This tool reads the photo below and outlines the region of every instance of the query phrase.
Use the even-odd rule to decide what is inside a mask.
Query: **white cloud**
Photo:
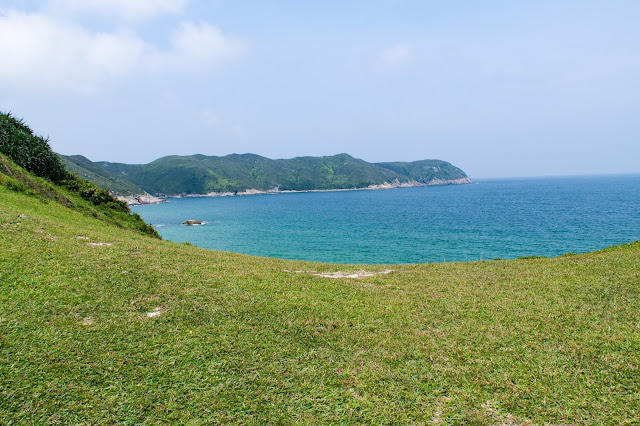
[[[196,24],[192,22],[182,22],[179,27],[172,35],[170,39],[172,48],[168,53],[167,66],[177,65],[191,68],[208,67],[221,60],[235,57],[241,55],[244,51],[244,44],[237,40],[224,36],[218,28],[209,24],[205,23]]]
[[[76,12],[120,17],[129,20],[133,20],[153,17],[164,13],[177,14],[182,13],[187,0],[50,0],[49,5],[51,10]]]
[[[3,59],[3,65],[0,69],[0,83],[30,87],[35,89],[50,88],[87,90],[90,86],[110,79],[119,77],[131,71],[137,64],[144,52],[149,50],[149,46],[134,35],[125,32],[113,33],[92,34],[80,27],[73,25],[62,25],[42,15],[12,12],[0,17],[0,39],[6,41],[0,44],[0,55]]]
[[[2,61],[0,68],[0,86],[18,87],[36,90],[92,92],[107,84],[135,75],[148,73],[208,71],[223,60],[242,54],[243,46],[241,42],[226,37],[214,25],[183,22],[169,37],[171,47],[163,49],[144,40],[130,30],[120,30],[112,32],[92,32],[76,24],[55,20],[42,14],[28,14],[11,10],[0,17],[0,57]]]
[[[393,68],[401,64],[408,62],[412,59],[413,54],[413,50],[411,46],[406,44],[399,44],[384,50],[380,55],[380,60],[384,66],[389,68]]]

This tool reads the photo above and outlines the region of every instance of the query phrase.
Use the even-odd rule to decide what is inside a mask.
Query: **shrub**
[[[3,179],[3,183],[5,187],[13,191],[25,193],[32,195],[33,191],[29,187],[23,183],[17,180],[7,176]]]
[[[0,153],[4,154],[17,164],[27,170],[38,176],[46,178],[57,183],[70,176],[58,157],[51,149],[48,140],[40,136],[35,136],[30,128],[21,120],[15,118],[8,113],[0,113]]]
[[[113,197],[107,190],[98,187],[94,184],[90,182],[69,174],[64,180],[60,182],[60,185],[71,191],[78,193],[83,198],[96,206],[103,206],[119,212],[129,213],[130,211],[126,203]]]
[[[9,113],[0,113],[0,153],[6,156],[20,167],[73,193],[90,203],[93,207],[80,207],[85,213],[114,224],[123,228],[135,229],[155,238],[161,238],[154,228],[144,222],[139,215],[132,215],[126,203],[113,197],[108,191],[67,171],[58,156],[51,149],[47,139],[40,136],[35,136],[30,128],[20,120],[13,117]],[[33,179],[28,179],[24,182],[5,175],[2,181],[3,185],[12,190],[35,195],[39,193],[47,194],[46,185],[33,185]],[[69,207],[73,202],[62,195],[61,200],[67,200],[62,204]]]

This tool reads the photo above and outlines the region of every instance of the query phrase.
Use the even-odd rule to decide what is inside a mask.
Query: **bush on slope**
[[[77,209],[121,227],[134,229],[159,239],[159,234],[138,215],[131,213],[126,203],[115,198],[107,191],[67,171],[57,155],[51,149],[47,139],[37,135],[21,120],[14,117],[9,113],[0,113],[0,181],[8,188],[38,196],[44,199],[52,199],[68,207]],[[78,201],[77,197],[82,198],[86,203]]]

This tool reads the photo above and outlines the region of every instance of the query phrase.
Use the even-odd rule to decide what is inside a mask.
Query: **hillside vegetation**
[[[24,170],[6,157],[0,156],[0,405],[0,424],[284,424],[637,424],[640,420],[640,242],[591,253],[558,257],[487,262],[373,266],[308,263],[216,252],[152,238],[136,229],[119,226],[105,212],[75,192]]]
[[[80,155],[72,156],[60,156],[62,163],[68,171],[80,177],[89,181],[102,188],[108,189],[111,193],[126,197],[133,196],[144,195],[145,191],[137,185],[110,173],[104,167],[92,162],[85,157]]]
[[[67,164],[71,163],[91,171],[83,176],[119,195],[129,195],[116,179],[125,180],[152,194],[204,194],[212,192],[240,192],[251,189],[266,191],[276,188],[280,190],[319,190],[360,188],[394,182],[401,183],[412,181],[423,184],[444,183],[463,180],[468,177],[462,170],[446,162],[438,160],[427,160],[410,163],[386,163],[372,164],[345,154],[322,157],[302,157],[273,160],[253,154],[234,154],[221,157],[198,155],[164,157],[145,165],[137,165],[103,162],[93,163],[81,156],[62,157]]]
[[[426,184],[439,180],[452,181],[467,177],[461,170],[444,161],[438,160],[423,160],[412,162],[398,162],[376,163],[380,166],[393,171],[412,180]]]
[[[122,228],[134,229],[151,236],[160,238],[158,233],[137,214],[132,214],[125,203],[115,198],[106,190],[67,171],[57,155],[52,152],[47,140],[37,135],[22,121],[6,113],[0,113],[0,185],[38,198],[45,202],[51,200]]]

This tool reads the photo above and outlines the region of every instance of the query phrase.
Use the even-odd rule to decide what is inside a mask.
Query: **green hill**
[[[133,196],[144,195],[145,191],[137,185],[112,174],[97,164],[92,162],[85,157],[80,155],[70,156],[64,156],[60,155],[61,160],[67,170],[82,178],[92,182],[102,188],[106,188],[111,192],[123,196]]]
[[[372,164],[345,154],[322,157],[302,157],[274,160],[252,154],[233,154],[221,157],[199,155],[163,157],[148,164],[137,165],[103,162],[92,163],[80,156],[62,157],[65,161],[92,171],[81,175],[119,195],[128,195],[118,182],[127,181],[151,194],[204,194],[212,192],[240,192],[251,189],[265,191],[274,189],[283,190],[320,190],[362,188],[387,183],[407,183],[411,181],[423,184],[468,183],[467,175],[460,169],[444,161],[433,160],[411,163],[388,163]],[[134,190],[126,189],[130,194]]]
[[[395,172],[412,180],[426,184],[441,180],[447,182],[452,182],[458,180],[463,180],[468,177],[464,172],[447,162],[439,160],[424,160],[412,162],[398,162],[376,163],[377,165]]]
[[[30,151],[46,161],[24,161],[40,178],[0,154],[0,424],[222,424],[321,423],[360,424],[634,424],[640,422],[640,246],[638,242],[591,253],[558,257],[487,262],[383,266],[306,263],[217,252],[155,239],[126,222],[123,212],[95,202],[88,192],[69,189],[68,176],[48,172],[59,170],[43,145],[32,136],[18,139],[14,152]],[[7,133],[0,125],[0,148],[7,152]]]

